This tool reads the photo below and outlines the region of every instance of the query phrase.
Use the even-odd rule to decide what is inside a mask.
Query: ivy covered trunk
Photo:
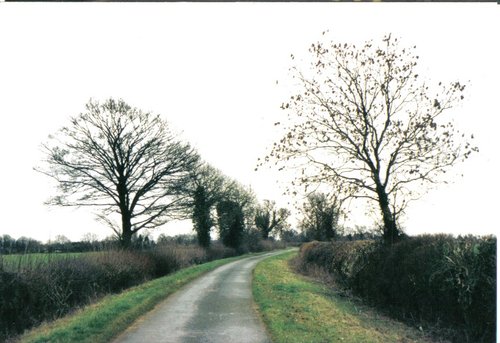
[[[205,188],[199,185],[195,191],[194,198],[194,205],[192,221],[193,221],[194,228],[197,234],[197,239],[200,246],[205,248],[210,246],[210,230],[212,226],[212,221],[210,211],[211,207],[207,200],[207,196]]]
[[[384,242],[389,245],[394,243],[398,241],[399,237],[399,231],[396,222],[395,217],[390,208],[387,193],[382,185],[377,185],[377,193],[379,201],[379,205],[382,213],[383,218],[384,230],[383,234]]]

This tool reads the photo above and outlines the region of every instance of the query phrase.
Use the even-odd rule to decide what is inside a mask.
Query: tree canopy
[[[216,207],[218,222],[219,236],[224,245],[234,248],[238,248],[242,244],[245,232],[251,227],[255,208],[256,201],[255,194],[248,188],[233,180],[228,179],[229,184],[223,196],[217,204]]]
[[[442,82],[431,82],[420,75],[417,68],[418,57],[414,52],[416,47],[406,48],[400,47],[398,39],[388,35],[379,42],[368,41],[361,46],[336,43],[326,40],[312,44],[310,48],[310,68],[291,67],[291,72],[298,91],[280,106],[288,113],[283,139],[275,143],[263,162],[274,162],[282,168],[296,168],[298,176],[294,184],[306,187],[313,185],[328,185],[332,192],[343,198],[366,198],[378,205],[382,214],[385,241],[391,242],[397,239],[400,234],[397,221],[410,200],[416,199],[430,185],[444,180],[443,175],[452,166],[468,157],[476,149],[464,135],[456,130],[452,121],[443,118],[443,114],[464,99],[464,85],[457,81],[446,84]]]
[[[261,205],[256,208],[255,219],[255,225],[259,230],[261,234],[263,239],[268,239],[271,232],[280,232],[288,228],[287,220],[290,215],[290,211],[288,209],[282,208],[277,209],[274,201],[264,200],[262,205]]]
[[[189,179],[189,172],[198,162],[199,156],[189,144],[179,141],[171,131],[166,121],[157,115],[131,107],[122,100],[109,99],[101,103],[92,100],[88,102],[83,113],[71,119],[70,125],[63,127],[55,136],[49,136],[49,141],[42,146],[46,154],[45,167],[36,169],[58,181],[59,194],[48,200],[49,204],[65,206],[88,206],[98,209],[98,218],[108,224],[115,232],[125,247],[130,245],[132,235],[143,229],[151,229],[164,224],[171,219],[183,217],[183,210],[188,203],[186,189]]]
[[[338,234],[338,223],[341,213],[340,204],[337,198],[333,197],[328,197],[325,193],[315,192],[308,195],[303,205],[302,212],[303,217],[299,224],[299,226],[307,239],[312,240],[326,241],[333,240]]]

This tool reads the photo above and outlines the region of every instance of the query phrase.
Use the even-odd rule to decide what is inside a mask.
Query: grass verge
[[[138,318],[150,310],[169,295],[199,276],[222,265],[247,256],[246,255],[218,260],[184,269],[170,275],[139,285],[119,294],[107,296],[97,303],[85,307],[70,315],[50,323],[44,324],[30,331],[19,338],[18,342],[90,342],[94,343],[103,342],[108,342],[126,329]]]
[[[334,290],[300,275],[294,273],[287,262],[298,253],[292,252],[267,259],[259,263],[254,271],[253,295],[274,343],[311,342],[434,342],[424,333],[381,315],[369,308],[337,294]]]

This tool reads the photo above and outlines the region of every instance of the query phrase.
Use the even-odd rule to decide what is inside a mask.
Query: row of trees
[[[160,116],[131,107],[122,100],[109,99],[103,102],[89,101],[83,113],[71,119],[70,124],[51,137],[43,146],[46,157],[42,166],[34,169],[49,176],[57,181],[58,194],[47,201],[49,205],[87,207],[95,208],[98,219],[108,225],[115,233],[123,247],[131,247],[132,238],[142,230],[153,229],[175,219],[191,219],[200,245],[207,248],[210,244],[212,228],[217,227],[220,238],[225,245],[236,248],[241,244],[245,231],[254,228],[260,230],[262,238],[267,239],[272,231],[283,231],[287,226],[286,221],[290,213],[284,209],[275,209],[275,202],[265,201],[263,205],[258,204],[252,191],[226,176],[218,170],[202,160],[197,152],[190,145],[179,140]]]
[[[288,221],[291,212],[286,209],[276,207],[275,201],[264,200],[262,204],[257,204],[254,197],[248,196],[246,203],[224,200],[224,195],[221,191],[218,197],[220,202],[194,202],[191,213],[195,234],[185,234],[173,236],[162,234],[155,240],[147,234],[136,234],[132,236],[131,246],[142,250],[151,248],[158,244],[180,244],[184,245],[197,244],[204,247],[210,246],[213,229],[217,229],[218,236],[225,245],[236,248],[247,239],[261,239],[278,238],[283,241],[296,243],[314,240],[325,241],[341,239],[356,239],[373,238],[380,235],[373,230],[357,226],[353,229],[348,229],[339,224],[339,220],[342,215],[342,211],[336,199],[319,192],[312,193],[306,198],[301,211],[301,219],[298,223],[298,231],[292,229]],[[12,254],[50,252],[74,252],[97,251],[116,247],[118,242],[116,237],[110,236],[100,240],[96,234],[86,233],[77,241],[72,241],[63,235],[57,235],[46,243],[24,236],[16,239],[6,234],[0,236],[0,254]],[[222,177],[219,171],[210,168],[213,174]],[[240,210],[239,204],[243,204],[244,210]],[[249,222],[248,218],[253,218],[253,223]],[[245,218],[245,212],[251,214]],[[214,198],[216,193],[211,193]]]
[[[63,235],[57,235],[52,239],[45,243],[29,237],[22,236],[16,239],[7,234],[0,236],[0,254],[16,254],[35,253],[58,252],[80,252],[101,250],[115,245],[116,240],[115,240],[110,237],[103,240],[98,240],[97,236],[93,234],[87,233],[79,241],[73,242]]]
[[[34,239],[22,236],[17,239],[14,238],[9,235],[5,234],[0,237],[0,254],[22,253],[27,252],[39,252],[42,248],[42,243]]]
[[[289,115],[283,138],[274,144],[270,152],[259,165],[273,161],[283,170],[296,170],[298,176],[292,185],[304,186],[305,191],[312,186],[329,187],[337,202],[331,206],[317,196],[307,199],[310,207],[324,206],[325,217],[320,220],[314,216],[306,216],[303,220],[313,226],[330,227],[339,218],[335,210],[347,199],[368,199],[380,209],[384,240],[390,244],[402,237],[398,221],[409,203],[423,193],[427,186],[445,180],[443,175],[454,165],[478,150],[454,128],[452,121],[440,120],[444,113],[464,99],[464,85],[456,81],[446,85],[440,82],[433,86],[418,73],[415,48],[401,48],[397,39],[387,35],[379,45],[370,40],[360,47],[332,42],[316,42],[309,48],[312,60],[309,69],[292,67],[292,75],[299,87],[298,92],[281,106]],[[144,229],[156,228],[172,219],[191,217],[201,246],[209,246],[211,229],[217,225],[221,239],[229,246],[238,246],[245,227],[257,226],[265,239],[272,230],[284,230],[288,210],[275,210],[271,201],[256,207],[253,194],[205,163],[191,146],[178,140],[161,117],[131,107],[121,100],[111,99],[101,103],[89,101],[85,112],[76,117],[45,145],[46,165],[38,170],[58,181],[60,193],[48,202],[64,206],[91,206],[99,209],[98,217],[112,228],[125,247],[129,246],[133,235]],[[325,239],[333,238],[334,232],[323,230]]]
[[[279,233],[288,228],[287,220],[290,214],[285,208],[277,209],[275,203],[266,199],[262,204],[258,204],[255,196],[251,189],[245,187],[224,175],[218,170],[205,163],[200,167],[195,169],[192,178],[192,211],[191,216],[199,244],[204,247],[209,247],[211,240],[211,231],[217,227],[220,240],[227,246],[237,249],[241,244],[246,233],[251,230],[256,230],[262,239],[268,239],[272,232]]]

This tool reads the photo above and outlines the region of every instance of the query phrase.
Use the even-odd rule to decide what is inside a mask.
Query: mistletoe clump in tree
[[[464,160],[476,149],[454,127],[453,123],[442,118],[443,114],[463,100],[464,85],[456,81],[446,85],[442,82],[432,83],[424,79],[417,71],[418,56],[413,53],[416,48],[401,48],[397,39],[388,35],[378,44],[370,41],[359,47],[351,44],[340,44],[331,42],[312,44],[310,48],[311,60],[310,69],[291,68],[293,76],[300,90],[281,106],[288,114],[288,125],[282,139],[275,143],[270,153],[263,162],[273,161],[279,165],[298,168],[300,177],[294,182],[307,187],[314,184],[329,185],[334,193],[344,198],[366,198],[378,205],[382,215],[385,242],[392,243],[400,236],[397,220],[410,200],[417,198],[429,185],[444,180],[442,175],[458,162]]]

